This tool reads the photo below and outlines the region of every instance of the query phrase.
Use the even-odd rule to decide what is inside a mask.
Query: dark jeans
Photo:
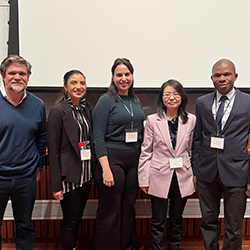
[[[83,187],[76,188],[76,189],[64,194],[64,197],[62,201],[60,201],[63,214],[63,219],[61,233],[61,237],[62,245],[64,250],[71,250],[76,246],[79,228],[79,225],[82,219],[83,212],[88,198],[91,187],[91,181],[88,181],[81,186]]]
[[[31,222],[31,218],[34,204],[35,200],[37,183],[36,180],[36,171],[32,176],[23,178],[19,178],[8,180],[0,180],[0,225],[2,226],[4,212],[6,208],[7,203],[10,197],[11,197],[13,212],[14,217],[16,226],[16,250],[32,250],[34,243],[34,235],[35,235],[33,226]],[[0,249],[2,249],[2,236],[0,233]]]
[[[138,161],[140,153],[140,149],[122,150],[114,150],[108,149],[108,156],[112,172],[114,177],[115,185],[111,187],[108,187],[103,184],[102,172],[101,165],[97,165],[95,178],[98,190],[98,195],[99,201],[96,221],[95,244],[95,250],[132,250],[133,228],[134,224],[135,212],[134,206],[138,190]]]

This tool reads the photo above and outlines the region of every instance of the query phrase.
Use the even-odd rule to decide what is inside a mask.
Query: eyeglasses
[[[179,93],[175,92],[177,93],[167,93],[163,94],[163,98],[167,98],[168,100],[172,95],[173,97],[173,98],[177,99],[181,97]]]

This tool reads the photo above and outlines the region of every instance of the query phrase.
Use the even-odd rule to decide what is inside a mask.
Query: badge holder
[[[182,168],[183,166],[183,161],[181,157],[177,157],[179,158],[170,158],[170,169]]]
[[[125,142],[128,143],[133,142],[137,142],[138,140],[138,130],[136,129],[131,130],[127,129],[126,128],[126,133]]]
[[[90,160],[91,158],[90,143],[90,141],[83,141],[85,142],[80,142],[79,145],[81,159],[82,161],[86,160]]]
[[[211,139],[210,146],[211,148],[222,149],[223,151],[224,147],[224,139],[225,139],[223,135],[218,135],[219,134],[215,135],[211,135]]]
[[[134,129],[133,126],[133,121],[131,121],[131,129],[126,129],[125,134],[125,141],[126,143],[137,142],[138,140],[138,129]]]

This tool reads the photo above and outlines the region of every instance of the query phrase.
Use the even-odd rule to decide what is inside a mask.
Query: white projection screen
[[[208,88],[213,87],[210,79],[212,63],[222,58],[227,58],[233,61],[236,65],[239,77],[235,85],[242,88],[249,88],[250,81],[248,76],[250,71],[250,0],[122,0],[19,0],[19,20],[20,54],[33,64],[33,73],[30,79],[29,86],[46,87],[62,86],[62,78],[65,72],[71,69],[79,69],[86,75],[88,87],[108,87],[111,75],[110,69],[116,57],[125,57],[130,59],[135,69],[135,88],[158,88],[165,81],[171,78],[177,79],[187,88]]]

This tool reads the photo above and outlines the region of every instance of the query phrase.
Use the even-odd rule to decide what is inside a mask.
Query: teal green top
[[[137,148],[141,146],[143,139],[143,122],[145,117],[140,100],[138,104],[134,103],[129,96],[121,96],[122,102],[119,98],[117,103],[113,96],[107,94],[100,97],[94,109],[93,114],[93,133],[95,150],[97,158],[102,156],[107,155],[107,148],[114,149],[128,149]],[[125,143],[125,133],[127,129],[131,129],[131,114],[128,112],[131,111],[130,100],[132,105],[133,115],[133,128],[138,130],[138,141],[136,142]],[[125,105],[127,109],[123,106]]]

